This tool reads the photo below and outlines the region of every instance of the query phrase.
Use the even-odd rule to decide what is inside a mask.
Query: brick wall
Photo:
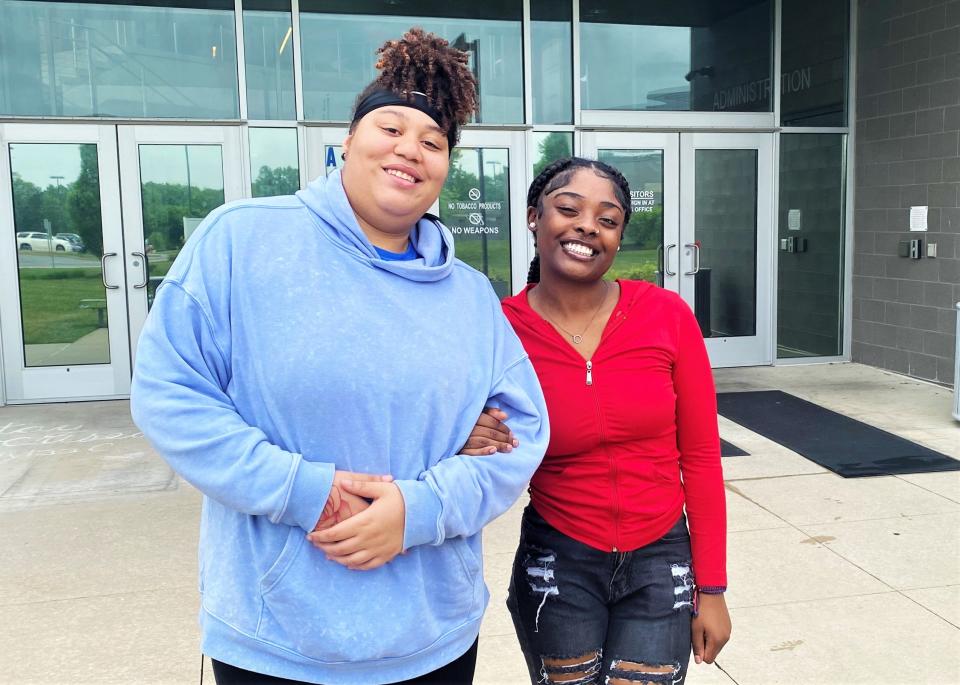
[[[943,383],[953,384],[956,319],[955,302],[960,301],[960,156],[957,149],[960,132],[960,0],[858,0],[858,31],[853,301],[852,360]],[[899,241],[920,237],[925,243],[937,243],[938,257],[913,260],[896,256]],[[917,205],[929,205],[928,233],[909,233],[909,207]]]

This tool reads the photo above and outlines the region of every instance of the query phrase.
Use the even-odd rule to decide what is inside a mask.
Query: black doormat
[[[718,410],[721,415],[776,442],[845,478],[960,470],[960,461],[900,437],[781,391],[750,391],[718,394]]]
[[[733,444],[725,440],[721,439],[721,457],[747,456],[750,454]]]

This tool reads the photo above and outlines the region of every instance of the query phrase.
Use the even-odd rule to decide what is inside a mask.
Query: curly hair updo
[[[468,66],[468,53],[451,47],[447,40],[414,26],[398,40],[388,40],[377,51],[379,58],[376,67],[382,73],[359,94],[354,106],[354,118],[350,127],[351,133],[357,124],[356,114],[358,106],[369,95],[375,91],[385,89],[412,101],[414,92],[422,93],[441,119],[437,122],[445,131],[452,147],[458,142],[461,127],[467,123],[478,107],[477,84],[474,75]]]

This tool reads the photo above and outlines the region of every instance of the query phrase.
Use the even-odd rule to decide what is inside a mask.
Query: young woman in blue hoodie
[[[439,38],[416,29],[380,48],[380,76],[360,95],[344,149],[343,171],[314,181],[294,196],[233,202],[212,213],[191,237],[161,286],[138,346],[131,402],[135,421],[170,465],[204,494],[199,553],[202,643],[219,683],[313,683],[347,685],[405,682],[468,683],[472,680],[480,622],[489,596],[483,582],[480,529],[514,502],[539,463],[548,441],[545,404],[535,374],[486,277],[454,258],[452,234],[425,212],[439,196],[460,129],[476,106],[475,84],[464,55]],[[509,413],[519,448],[480,458],[457,453],[487,404]]]

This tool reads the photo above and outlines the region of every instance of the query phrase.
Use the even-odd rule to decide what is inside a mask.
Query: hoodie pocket
[[[459,538],[450,539],[438,546],[418,546],[373,571],[352,571],[327,559],[297,530],[261,581],[263,609],[257,632],[258,639],[314,660],[328,663],[361,662],[408,656],[425,649],[448,633],[482,615],[484,593],[480,564],[466,540]]]

